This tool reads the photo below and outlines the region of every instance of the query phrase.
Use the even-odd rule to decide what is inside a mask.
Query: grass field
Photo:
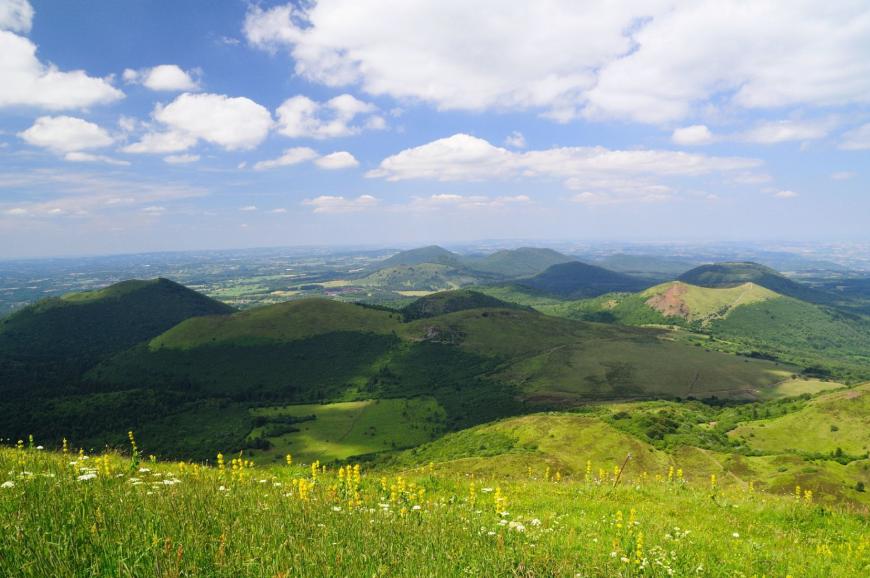
[[[774,496],[750,485],[720,485],[718,479],[686,479],[686,470],[621,471],[616,463],[591,461],[582,473],[568,478],[538,468],[508,480],[485,470],[472,477],[438,464],[400,471],[370,471],[301,464],[263,469],[235,459],[210,468],[188,463],[138,463],[120,455],[93,456],[42,452],[23,443],[21,449],[0,449],[0,574],[8,576],[142,576],[309,577],[356,576],[577,576],[600,577],[658,576],[777,576],[850,578],[865,575],[870,564],[870,529],[865,513],[834,506],[820,506],[810,488],[801,488],[786,497]]]
[[[642,291],[641,296],[646,298],[646,304],[666,316],[676,316],[685,318],[688,322],[699,322],[703,325],[715,318],[726,317],[734,308],[781,297],[777,293],[753,283],[745,283],[736,287],[720,288],[704,288],[680,282],[671,282]]]
[[[794,397],[806,394],[812,395],[826,391],[846,387],[844,384],[833,381],[815,379],[799,378],[784,380],[763,391],[762,399],[775,399],[787,397]]]
[[[345,460],[353,456],[418,445],[431,440],[441,433],[445,413],[434,399],[416,398],[412,399],[386,399],[320,404],[306,404],[252,409],[252,415],[272,419],[288,416],[297,418],[315,416],[312,420],[298,422],[295,426],[300,431],[287,433],[277,436],[264,435],[274,446],[269,450],[256,452],[256,462],[265,463],[270,460],[281,462],[286,454],[290,453],[304,461],[319,459],[324,461]],[[254,428],[249,437],[263,436],[264,426]]]
[[[759,450],[779,452],[794,450],[810,453],[831,454],[839,448],[849,455],[863,455],[870,451],[870,384],[846,390],[825,394],[813,400],[800,410],[778,417],[740,425],[729,434],[734,438],[742,440],[751,447]]]

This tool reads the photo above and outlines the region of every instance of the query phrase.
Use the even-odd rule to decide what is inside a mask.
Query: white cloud
[[[170,155],[163,158],[164,162],[171,164],[187,164],[196,162],[200,160],[200,155],[190,154],[182,154],[178,155]]]
[[[320,139],[342,137],[357,134],[365,128],[374,130],[385,128],[386,124],[383,118],[373,114],[377,109],[374,105],[362,101],[349,94],[342,94],[323,103],[319,103],[303,95],[298,95],[285,100],[276,111],[278,118],[278,131],[283,135],[294,138],[313,138]],[[363,125],[352,125],[353,119],[360,116],[368,116]]]
[[[516,162],[521,155],[492,145],[488,141],[464,134],[457,134],[450,137],[436,140],[421,146],[404,150],[383,160],[380,164],[379,168],[368,172],[366,176],[371,177],[385,178],[392,181],[411,179],[431,179],[444,181],[467,180],[478,180],[511,176],[521,171]]]
[[[295,165],[312,161],[321,169],[330,170],[338,170],[356,167],[360,164],[350,152],[340,151],[321,156],[318,152],[308,147],[293,147],[285,150],[280,158],[257,162],[254,166],[254,170],[263,170]]]
[[[31,29],[34,10],[27,0],[2,0],[0,3],[0,30],[8,30],[21,33],[28,33]]]
[[[197,138],[192,135],[171,130],[163,132],[151,132],[144,134],[138,142],[128,145],[122,149],[123,152],[136,154],[143,153],[150,153],[155,154],[177,152],[186,150],[197,144]]]
[[[282,207],[271,209],[270,213],[277,214],[282,214],[287,212],[287,209]]]
[[[367,172],[367,177],[397,181],[413,179],[427,179],[443,181],[472,181],[514,178],[551,178],[564,179],[568,188],[579,190],[591,187],[624,191],[642,189],[648,194],[666,194],[670,188],[651,179],[675,177],[694,177],[721,172],[745,171],[760,166],[760,160],[735,157],[719,157],[665,150],[610,150],[603,147],[566,147],[524,152],[513,152],[494,146],[485,140],[464,134],[457,134],[413,148],[404,150],[383,160],[377,169]]]
[[[176,64],[164,64],[150,68],[139,70],[126,69],[123,73],[123,79],[129,83],[140,83],[150,90],[159,91],[195,91],[199,89],[199,83],[194,80],[190,72],[185,71]]]
[[[671,140],[678,145],[689,146],[704,145],[712,143],[714,139],[713,135],[707,126],[703,125],[693,125],[673,130]]]
[[[290,166],[313,160],[319,157],[317,152],[310,148],[306,147],[293,147],[295,148],[286,149],[281,157],[275,159],[257,162],[254,166],[254,170],[262,170],[275,168],[285,166]]]
[[[75,216],[86,215],[152,205],[160,205],[170,202],[205,196],[208,192],[201,188],[177,183],[167,182],[164,178],[152,180],[146,178],[126,179],[83,171],[71,171],[55,169],[36,169],[20,173],[0,172],[0,189],[19,188],[25,187],[45,200],[23,203],[19,202],[12,206],[2,201],[4,195],[0,194],[0,212],[9,208],[21,208],[34,217],[54,216],[60,214]]]
[[[621,34],[637,16],[611,3],[589,10],[578,10],[576,3],[566,0],[543,3],[482,1],[470,9],[467,2],[455,0],[406,3],[399,0],[379,0],[363,3],[348,0],[314,3],[307,9],[287,5],[265,10],[253,6],[245,20],[245,35],[250,44],[272,50],[286,46],[294,57],[296,74],[334,87],[359,83],[367,93],[424,100],[446,109],[482,109],[492,107],[542,107],[554,111],[576,102],[577,96],[594,85],[594,68],[631,48],[631,40]]]
[[[448,193],[434,194],[428,197],[416,197],[408,204],[395,206],[394,209],[402,211],[408,210],[423,211],[449,209],[469,210],[482,209],[497,209],[528,204],[532,203],[532,199],[526,195],[502,196],[470,195],[464,195]]]
[[[424,101],[443,109],[538,109],[556,120],[566,121],[581,115],[594,118],[613,117],[657,123],[679,120],[707,107],[766,108],[798,105],[829,106],[870,103],[870,60],[867,56],[867,39],[870,35],[870,6],[865,2],[836,3],[725,0],[624,2],[557,0],[533,3],[522,0],[481,0],[470,6],[465,0],[435,0],[411,2],[400,0],[336,0],[250,9],[243,28],[249,44],[269,50],[285,48],[291,53],[297,75],[330,86],[359,85],[366,93]]]
[[[857,128],[844,133],[842,141],[839,148],[847,150],[863,150],[870,149],[870,122]]]
[[[760,123],[748,131],[738,136],[738,140],[762,144],[773,144],[791,141],[804,141],[825,138],[835,124],[830,120],[818,121],[808,121],[780,120]]]
[[[335,196],[323,195],[312,199],[307,199],[303,201],[303,205],[313,207],[313,212],[318,213],[344,213],[361,211],[367,209],[377,206],[378,200],[374,197],[370,195],[361,195],[355,198],[346,198],[342,196]]]
[[[36,46],[28,39],[7,31],[0,30],[0,107],[9,106],[30,106],[54,110],[84,108],[95,105],[113,102],[124,97],[123,93],[114,87],[107,80],[88,76],[84,71],[80,70],[66,72],[58,70],[56,66],[41,63],[36,56]]]
[[[258,210],[258,208],[254,205],[249,205],[241,207],[240,207],[239,211],[246,212],[254,212]]]
[[[160,216],[166,212],[166,208],[163,206],[148,206],[141,209],[141,212],[149,216]]]
[[[357,167],[359,163],[351,153],[344,151],[340,151],[325,155],[315,160],[314,163],[320,168],[328,170],[338,170]]]
[[[80,152],[75,151],[73,152],[69,152],[64,155],[64,159],[71,162],[95,162],[108,164],[118,166],[129,166],[130,162],[113,158],[103,155],[98,155],[90,153]]]
[[[790,199],[799,196],[798,193],[791,190],[781,190],[774,193],[774,196],[781,199]]]
[[[200,94],[183,93],[166,106],[158,105],[151,116],[167,130],[148,133],[137,143],[125,147],[124,151],[134,153],[165,153],[186,150],[201,140],[215,144],[227,150],[246,150],[254,148],[265,139],[272,125],[272,117],[267,109],[247,98],[204,93]]]
[[[32,126],[18,135],[29,144],[45,148],[57,153],[65,153],[106,147],[113,144],[114,140],[107,131],[95,124],[76,117],[62,116],[44,116],[37,119]]]
[[[838,171],[831,174],[830,177],[833,180],[841,181],[848,180],[856,176],[856,173],[852,171]]]
[[[505,145],[513,148],[522,149],[526,148],[527,144],[524,136],[521,132],[517,131],[513,131],[505,140]]]

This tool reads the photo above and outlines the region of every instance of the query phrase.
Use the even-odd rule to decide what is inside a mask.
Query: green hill
[[[780,295],[764,287],[751,282],[747,282],[733,287],[713,288],[700,287],[677,281],[646,289],[641,294],[647,306],[659,312],[666,317],[679,317],[691,323],[707,324],[713,320],[726,317],[738,307],[766,301],[780,297]]]
[[[42,300],[11,315],[0,321],[0,387],[6,391],[24,388],[31,394],[35,386],[40,389],[70,386],[87,369],[101,360],[160,334],[183,320],[197,316],[231,313],[232,308],[166,279],[155,279],[148,281],[125,281],[100,290]]]
[[[643,280],[595,266],[576,261],[551,266],[546,271],[528,279],[515,282],[520,287],[540,293],[565,299],[575,299],[587,297],[593,297],[607,293],[622,291],[638,291],[647,288],[650,284]]]
[[[791,280],[771,268],[752,262],[726,262],[699,266],[681,275],[678,280],[697,286],[713,288],[734,287],[749,282],[759,285],[780,294],[815,303],[832,303],[833,297],[827,294]]]
[[[283,410],[266,420],[268,427],[255,425],[262,417],[257,408],[282,407],[292,404],[323,404],[338,411],[340,403],[382,399],[407,400],[430,398],[426,428],[417,430],[420,422],[403,417],[412,406],[399,404],[382,406],[372,419],[405,425],[406,430],[381,427],[352,434],[356,448],[402,447],[411,440],[538,409],[612,399],[685,396],[751,399],[762,396],[796,368],[763,360],[752,360],[684,345],[659,330],[588,323],[550,317],[464,290],[424,299],[411,311],[414,321],[406,321],[403,313],[323,299],[303,299],[229,314],[189,318],[157,336],[100,360],[73,388],[44,397],[0,401],[0,410],[7,416],[0,435],[17,437],[35,430],[48,437],[72,434],[87,444],[120,443],[130,426],[147,433],[160,451],[174,455],[204,455],[209,438],[221,438],[227,447],[252,447],[259,451],[299,445],[294,415]],[[316,428],[306,435],[329,441],[330,455],[345,455],[332,437]],[[324,419],[337,413],[312,411]]]
[[[620,254],[589,260],[595,264],[613,271],[619,272],[639,277],[654,279],[672,279],[690,270],[700,263],[696,260],[678,257],[666,257],[655,255]]]
[[[523,247],[513,250],[501,250],[486,256],[474,258],[467,257],[462,260],[470,268],[476,271],[495,275],[505,278],[522,278],[534,276],[547,270],[551,266],[576,260],[551,249],[542,248]]]
[[[866,456],[870,450],[870,384],[851,389],[824,394],[810,401],[800,410],[777,417],[748,422],[728,433],[734,440],[739,440],[754,449],[770,452],[781,452],[798,451],[810,454],[836,455],[838,449],[843,453],[854,456]]]
[[[453,289],[477,283],[479,279],[478,275],[466,269],[443,264],[431,263],[420,263],[422,264],[392,266],[379,269],[360,279],[353,281],[353,285],[365,288],[398,291],[437,291]]]
[[[655,286],[638,293],[612,293],[589,299],[564,301],[525,299],[519,293],[491,292],[496,297],[530,305],[547,314],[574,319],[631,325],[664,325],[681,327],[691,332],[677,332],[676,336],[707,348],[777,359],[802,367],[811,374],[854,382],[870,378],[870,319],[832,308],[784,296],[753,282],[726,287],[707,288],[676,281]]]
[[[411,320],[436,316],[465,310],[483,308],[517,308],[521,306],[503,301],[480,292],[469,290],[457,290],[440,292],[419,298],[402,309],[405,320]]]
[[[439,246],[433,245],[399,252],[388,258],[373,265],[372,268],[377,269],[381,269],[405,266],[409,266],[420,265],[425,263],[443,265],[460,268],[463,266],[460,256]]]
[[[439,439],[395,454],[384,456],[375,463],[389,468],[406,469],[432,463],[438,464],[439,470],[481,477],[493,476],[520,479],[543,476],[547,470],[552,478],[558,471],[563,478],[581,481],[588,477],[613,482],[613,466],[621,466],[629,455],[624,476],[636,480],[658,475],[660,480],[671,467],[673,481],[678,481],[677,470],[682,470],[682,480],[691,483],[708,483],[712,473],[720,486],[745,488],[752,482],[757,491],[793,495],[796,484],[815,491],[819,500],[830,504],[841,500],[867,504],[870,497],[855,490],[856,482],[870,483],[869,460],[854,458],[867,452],[863,449],[841,463],[834,459],[832,441],[811,447],[825,447],[824,451],[814,449],[806,456],[796,455],[786,441],[789,435],[799,435],[797,431],[781,432],[781,444],[747,451],[739,445],[751,433],[760,445],[766,438],[765,424],[769,429],[777,419],[796,424],[815,402],[811,400],[806,408],[772,420],[746,421],[729,433],[715,424],[733,411],[713,408],[699,404],[677,404],[669,402],[640,402],[598,407],[580,414],[555,412],[514,417],[447,434]],[[852,440],[855,445],[868,445],[866,429],[845,431],[842,439]],[[854,415],[854,425],[867,424],[866,406]],[[859,390],[849,390],[832,395],[856,394]],[[841,414],[838,421],[846,427],[846,419]],[[829,418],[823,420],[826,429],[830,427]],[[826,404],[823,397],[817,403]]]

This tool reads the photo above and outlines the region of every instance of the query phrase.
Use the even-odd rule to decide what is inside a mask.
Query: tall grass
[[[99,456],[41,451],[29,444],[0,451],[0,576],[223,576],[227,577],[442,576],[796,576],[856,577],[870,572],[870,529],[865,513],[823,508],[804,492],[788,498],[760,494],[748,487],[724,489],[682,470],[617,477],[612,464],[589,464],[584,476],[574,480],[552,471],[530,471],[520,480],[476,479],[451,472],[449,465],[431,465],[408,471],[379,472],[302,463],[260,470],[240,456],[222,458],[216,467],[152,461],[113,454]]]

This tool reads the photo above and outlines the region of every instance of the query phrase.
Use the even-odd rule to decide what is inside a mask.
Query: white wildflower
[[[0,485],[0,488],[5,488],[3,489],[12,488],[15,486],[15,483],[12,481],[7,481]]]
[[[78,482],[79,481],[86,481],[94,479],[97,477],[96,473],[88,472],[77,477]]]

